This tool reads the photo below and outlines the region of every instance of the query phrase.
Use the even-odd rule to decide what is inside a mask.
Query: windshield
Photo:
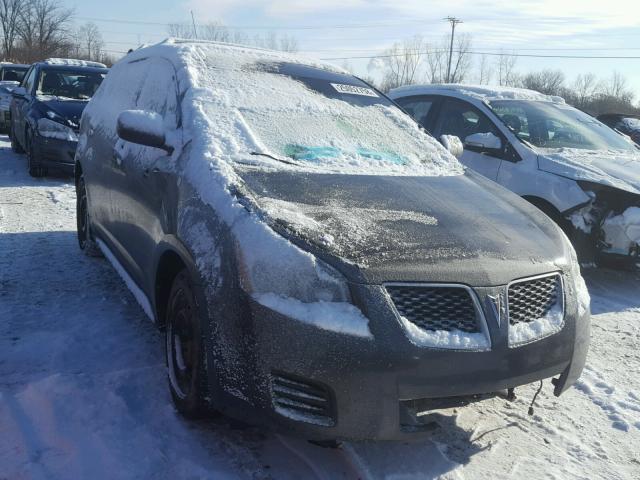
[[[614,131],[592,117],[568,105],[541,101],[505,100],[490,101],[490,106],[507,127],[520,139],[537,147],[552,149],[570,148],[575,149],[637,151],[635,147]]]
[[[37,90],[37,95],[53,96],[73,99],[88,100],[92,97],[104,78],[106,74],[101,72],[75,71],[53,69],[51,70],[44,70],[41,74]]]
[[[389,100],[355,77],[339,74],[316,68],[284,63],[280,64],[259,65],[250,72],[246,72],[243,81],[246,85],[233,102],[248,137],[253,140],[255,153],[267,154],[278,159],[300,166],[343,173],[425,175],[449,175],[462,173],[462,168],[457,161]]]

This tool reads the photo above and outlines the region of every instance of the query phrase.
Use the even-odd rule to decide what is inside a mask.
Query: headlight
[[[259,249],[237,247],[239,262],[241,285],[246,292],[255,297],[262,294],[270,293],[284,297],[291,298],[307,303],[320,302],[350,302],[350,294],[345,280],[340,273],[314,256],[304,251],[282,238],[282,243],[275,249]]]
[[[40,118],[37,123],[39,134],[44,137],[76,142],[79,140],[75,132],[69,127],[47,118]]]

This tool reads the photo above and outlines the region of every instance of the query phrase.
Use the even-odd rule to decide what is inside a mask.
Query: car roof
[[[543,101],[555,103],[566,103],[562,97],[546,95],[533,90],[511,87],[476,85],[450,84],[425,84],[423,85],[410,85],[397,88],[390,91],[389,95],[392,99],[396,99],[409,96],[424,95],[439,95],[450,96],[460,98],[470,98],[484,102],[496,100],[520,100]]]
[[[154,56],[167,59],[176,67],[184,66],[184,59],[196,50],[203,51],[209,58],[209,62],[213,58],[220,59],[220,68],[237,68],[261,62],[272,63],[285,63],[309,66],[339,74],[353,76],[344,69],[323,61],[306,58],[297,54],[243,45],[202,40],[170,38],[153,45],[145,45],[124,56],[118,63],[135,61]]]
[[[15,69],[15,68],[20,69],[27,69],[31,66],[27,64],[19,64],[7,63],[3,63],[1,64],[0,65],[0,69],[6,68],[10,68]]]

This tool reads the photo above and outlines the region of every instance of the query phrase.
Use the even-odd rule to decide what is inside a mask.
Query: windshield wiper
[[[279,158],[267,153],[253,151],[249,153],[254,156],[263,156],[274,160],[279,162],[284,163],[289,165],[300,166],[300,164],[296,162]]]

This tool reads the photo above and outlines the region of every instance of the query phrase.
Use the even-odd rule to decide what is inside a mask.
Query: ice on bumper
[[[633,255],[640,256],[640,207],[630,207],[619,215],[611,216],[605,220],[602,227],[605,234],[605,239],[607,246],[605,250],[609,253],[614,253],[624,255]]]

